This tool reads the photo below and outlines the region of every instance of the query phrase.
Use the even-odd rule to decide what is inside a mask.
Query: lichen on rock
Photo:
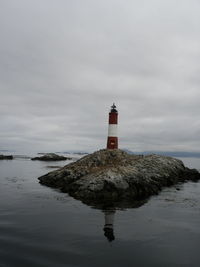
[[[58,188],[64,192],[68,192],[72,196],[85,202],[96,201],[110,200],[114,201],[133,200],[146,197],[159,192],[163,187],[168,186],[189,180],[196,180],[200,179],[200,174],[197,170],[186,168],[180,160],[170,157],[155,155],[131,155],[122,150],[118,149],[110,150],[106,148],[83,157],[77,161],[69,164],[61,168],[38,178],[41,184],[44,184],[53,187]]]

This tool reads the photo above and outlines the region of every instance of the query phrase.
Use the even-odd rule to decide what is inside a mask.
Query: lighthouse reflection
[[[128,209],[135,209],[140,207],[146,203],[148,199],[148,198],[144,199],[123,202],[111,203],[109,205],[105,203],[98,203],[98,206],[96,203],[95,207],[93,204],[93,208],[97,207],[95,208],[101,209],[101,210],[104,214],[104,222],[103,231],[104,235],[110,243],[114,241],[115,239],[114,227],[115,219],[115,215],[117,211],[124,211]]]
[[[115,240],[114,231],[114,222],[115,210],[111,210],[113,209],[109,210],[102,211],[104,212],[105,222],[103,230],[104,230],[104,235],[110,243],[111,242]]]
[[[109,201],[88,201],[84,201],[83,203],[93,208],[93,209],[97,209],[102,211],[104,215],[104,220],[103,231],[104,235],[106,238],[110,243],[115,240],[114,225],[116,213],[118,211],[125,211],[129,209],[134,209],[138,208],[142,206],[147,202],[148,198],[144,198],[144,199],[123,200],[115,202]]]

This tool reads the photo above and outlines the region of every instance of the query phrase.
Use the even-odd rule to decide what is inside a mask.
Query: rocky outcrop
[[[0,155],[0,160],[4,160],[4,159],[8,160],[12,160],[13,158],[13,156],[11,155]]]
[[[88,203],[95,201],[116,201],[133,200],[146,197],[159,192],[163,187],[168,186],[189,180],[196,180],[200,179],[200,174],[197,170],[186,168],[180,160],[170,157],[155,155],[149,155],[145,156],[141,155],[131,155],[121,150],[110,150],[104,149],[84,157],[75,162],[38,178],[41,184],[44,184],[53,187],[60,188],[63,192],[67,192],[74,197]]]
[[[73,158],[61,156],[54,153],[48,153],[44,155],[43,156],[31,158],[31,160],[35,160],[48,161],[57,161],[66,160],[70,160]]]

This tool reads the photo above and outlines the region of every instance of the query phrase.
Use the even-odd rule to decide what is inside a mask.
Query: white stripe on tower
[[[117,132],[118,133],[117,129],[118,131],[118,125],[116,124],[109,124],[108,129],[108,136],[111,137],[116,137],[118,136]]]

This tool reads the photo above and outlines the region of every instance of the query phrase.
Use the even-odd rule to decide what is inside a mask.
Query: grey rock
[[[35,160],[48,161],[53,161],[66,160],[70,160],[73,158],[61,156],[54,153],[46,153],[45,155],[38,157],[31,158],[31,160]]]
[[[11,155],[0,155],[0,160],[4,160],[4,159],[8,160],[12,160],[13,158],[13,156]]]
[[[38,178],[41,184],[43,184],[60,189],[64,192],[68,192],[70,195],[87,203],[103,201],[111,202],[114,201],[135,200],[135,199],[147,197],[153,194],[157,194],[163,187],[168,186],[189,180],[196,181],[200,179],[200,174],[197,170],[186,168],[180,160],[170,157],[155,155],[131,155],[119,149],[112,150],[104,149],[85,156],[77,161],[69,164],[61,168]]]

